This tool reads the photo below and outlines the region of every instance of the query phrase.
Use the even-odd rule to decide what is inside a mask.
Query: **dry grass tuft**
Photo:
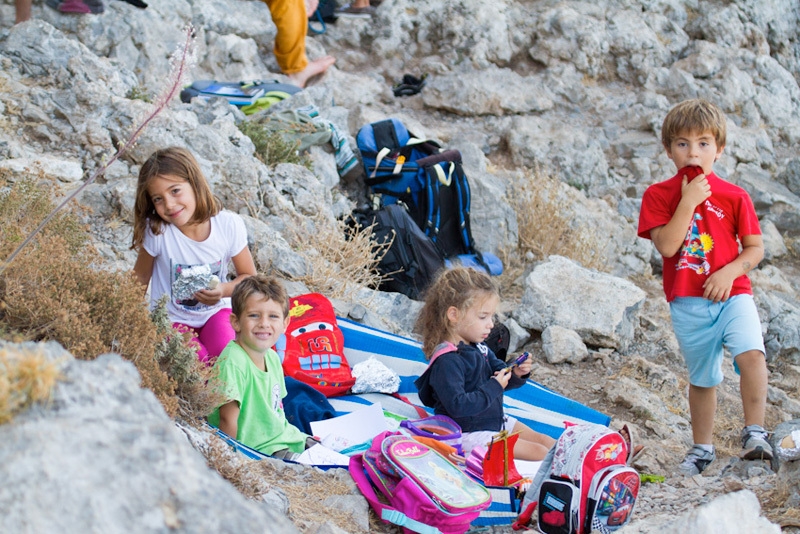
[[[604,243],[598,243],[597,237],[589,226],[569,218],[565,206],[569,205],[568,187],[538,168],[533,170],[525,169],[523,177],[514,183],[509,195],[510,202],[517,215],[519,231],[518,251],[521,257],[532,256],[539,261],[555,254],[567,257],[590,269],[605,270],[608,263],[603,253]]]
[[[376,267],[392,243],[376,244],[372,239],[372,226],[364,228],[355,228],[345,220],[330,220],[319,214],[308,225],[296,224],[289,237],[290,242],[305,259],[309,267],[309,273],[300,280],[312,290],[320,292],[333,299],[354,295],[360,288],[369,287],[374,288],[378,287],[383,277]]]
[[[248,498],[255,499],[270,491],[272,485],[260,472],[259,461],[245,458],[234,451],[221,439],[215,436],[210,436],[207,447],[202,451],[206,458],[207,464],[235,487],[241,493]]]
[[[337,480],[328,474],[312,471],[308,471],[312,474],[312,479],[307,486],[299,484],[289,484],[282,487],[290,502],[289,515],[290,519],[297,524],[312,524],[321,522],[321,518],[332,522],[347,532],[355,532],[351,514],[344,512],[340,509],[322,504],[328,498],[338,495],[352,495],[351,487]],[[316,502],[317,506],[308,506],[308,502]],[[306,473],[302,477],[307,478]]]
[[[48,360],[43,351],[39,350],[13,350],[4,346],[0,351],[0,425],[9,422],[15,415],[35,402],[48,401],[51,397],[52,391],[60,376],[57,362]]]
[[[334,523],[346,532],[356,531],[350,514],[343,513],[340,509],[324,504],[325,500],[334,496],[360,495],[346,470],[338,469],[323,471],[316,469],[304,469],[298,472],[286,466],[276,465],[276,462],[263,461],[256,464],[261,476],[280,487],[289,499],[289,517],[297,526],[317,524],[326,520]],[[308,505],[315,502],[314,506]]]
[[[246,497],[256,500],[274,488],[280,488],[289,500],[288,518],[303,532],[305,526],[316,525],[325,521],[330,521],[346,532],[355,532],[351,515],[333,506],[324,505],[325,500],[334,496],[360,495],[346,470],[338,469],[323,471],[316,469],[295,470],[289,465],[276,461],[264,460],[260,461],[247,459],[232,450],[229,446],[216,436],[212,436],[202,450],[209,466],[217,471]],[[370,532],[399,533],[399,529],[386,525],[370,512]]]
[[[170,416],[185,415],[190,420],[199,415],[205,416],[215,398],[202,390],[208,374],[186,346],[183,337],[172,331],[170,322],[157,328],[146,307],[143,289],[130,272],[107,272],[99,267],[101,259],[93,248],[87,245],[89,233],[70,212],[64,211],[51,220],[0,276],[0,335],[15,340],[56,340],[77,358],[90,360],[105,352],[116,352],[134,363],[142,377],[142,385],[154,392]],[[53,208],[44,184],[38,185],[30,179],[15,183],[0,183],[4,188],[0,198],[0,256],[5,257]]]
[[[774,488],[765,490],[763,489],[755,488],[761,504],[764,515],[773,523],[780,525],[782,529],[790,527],[800,528],[800,510],[796,508],[789,508],[786,504],[793,492],[793,488],[791,487],[786,479],[778,478],[777,484]]]
[[[784,237],[784,241],[786,245],[789,252],[790,257],[794,259],[800,258],[800,237],[795,237],[786,235]]]
[[[743,448],[739,436],[743,426],[743,415],[741,409],[741,402],[738,406],[734,403],[736,409],[728,410],[724,408],[724,402],[721,402],[714,419],[713,440],[716,447],[718,456],[726,456],[737,457]]]
[[[0,241],[0,258],[6,258],[43,219],[52,211],[54,204],[47,191],[48,185],[41,172],[19,180],[13,180],[10,171],[0,169]],[[42,231],[42,235],[47,236],[57,235],[63,239],[68,252],[75,253],[85,247],[88,235],[86,230],[78,221],[76,217],[68,213],[62,213],[54,217]]]
[[[144,304],[142,288],[131,274],[106,272],[94,268],[93,264],[98,261],[93,250],[87,248],[71,255],[60,236],[40,236],[23,250],[15,262],[8,267],[2,278],[2,295],[5,305],[3,320],[10,328],[25,333],[30,340],[57,340],[78,359],[92,359],[105,352],[117,352],[133,362],[141,373],[143,385],[153,390],[171,416],[177,414],[177,403],[174,397],[174,383],[159,367],[154,350],[158,335]]]
[[[402,534],[403,530],[398,526],[384,522],[370,507],[369,518],[369,533],[394,534]]]

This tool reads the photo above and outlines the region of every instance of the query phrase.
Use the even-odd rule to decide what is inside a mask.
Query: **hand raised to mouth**
[[[690,180],[699,175],[704,174],[702,167],[698,166],[685,166],[678,171],[678,176],[686,176],[687,179]]]

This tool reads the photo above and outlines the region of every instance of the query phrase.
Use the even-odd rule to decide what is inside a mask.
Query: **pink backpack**
[[[468,530],[471,524],[491,503],[491,496],[485,488],[472,480],[442,455],[410,437],[398,433],[384,432],[374,438],[370,449],[363,454],[351,457],[349,470],[357,485],[379,517],[385,521],[402,526],[405,532],[417,532],[423,534],[462,534]]]

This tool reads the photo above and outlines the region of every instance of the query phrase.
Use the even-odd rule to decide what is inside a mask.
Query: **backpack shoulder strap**
[[[452,171],[452,181],[456,189],[459,208],[459,226],[460,234],[465,250],[469,253],[475,253],[474,241],[472,236],[470,223],[471,193],[470,187],[466,176],[464,172],[462,163],[460,158],[454,162],[454,167]]]
[[[430,367],[438,357],[444,354],[452,352],[457,352],[457,346],[450,342],[443,342],[435,348],[428,365]]]
[[[374,123],[372,126],[375,144],[378,149],[384,148],[395,149],[401,146],[396,133],[393,122],[389,119],[388,119]]]

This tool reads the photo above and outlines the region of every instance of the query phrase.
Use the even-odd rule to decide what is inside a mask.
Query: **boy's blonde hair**
[[[244,311],[248,298],[254,295],[260,295],[264,297],[264,300],[271,300],[281,305],[284,320],[289,315],[289,305],[288,294],[282,283],[277,278],[259,274],[257,274],[246,278],[238,283],[233,290],[231,297],[231,304],[232,314],[239,318]]]
[[[422,336],[423,342],[423,352],[429,360],[436,346],[450,337],[452,325],[447,316],[447,311],[451,306],[456,308],[463,313],[480,299],[499,295],[498,288],[490,276],[481,271],[465,267],[459,267],[451,269],[442,269],[425,293],[425,302],[416,321],[414,330]]]
[[[151,230],[155,235],[161,234],[166,223],[158,215],[148,192],[148,187],[152,181],[160,176],[170,176],[184,180],[190,184],[195,195],[196,205],[194,213],[190,222],[195,223],[203,222],[218,214],[221,209],[221,205],[219,201],[213,194],[207,181],[194,157],[189,150],[181,147],[168,147],[154,152],[140,168],[138,178],[134,211],[134,223],[132,249],[139,249],[143,243],[148,219]]]
[[[714,137],[718,149],[726,146],[726,119],[724,114],[718,106],[704,99],[692,99],[681,102],[669,111],[663,122],[661,136],[663,146],[669,150],[674,139],[684,134],[693,132],[697,133],[710,132]]]

